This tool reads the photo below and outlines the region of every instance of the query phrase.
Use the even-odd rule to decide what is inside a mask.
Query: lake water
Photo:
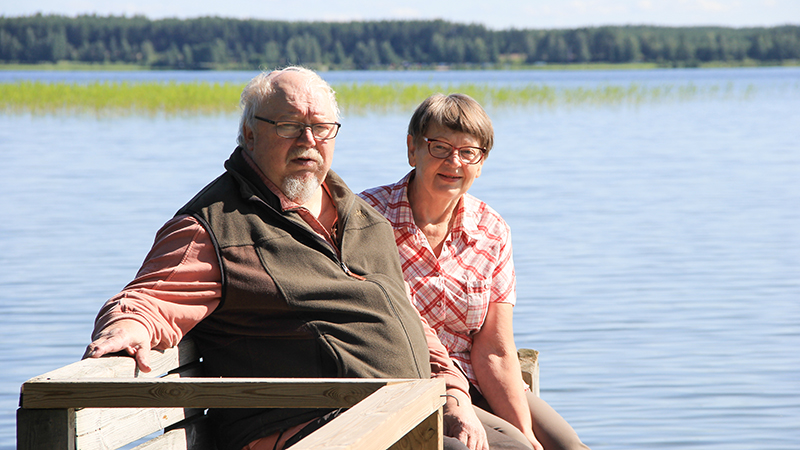
[[[471,192],[497,209],[512,227],[518,283],[515,331],[517,346],[540,349],[542,397],[555,407],[593,449],[702,449],[707,450],[800,449],[800,68],[759,69],[560,72],[351,72],[324,74],[331,81],[542,84],[563,87],[635,84],[721,87],[712,94],[648,102],[489,109],[496,128],[496,144]],[[162,222],[219,172],[234,146],[237,116],[228,114],[185,117],[107,117],[0,113],[0,449],[15,448],[15,412],[22,381],[81,358],[99,305],[132,279]],[[396,181],[407,172],[404,144],[409,111],[344,116],[333,168],[356,190]],[[27,79],[58,81],[169,79],[246,82],[254,73],[180,72],[81,73],[0,71],[0,82]]]

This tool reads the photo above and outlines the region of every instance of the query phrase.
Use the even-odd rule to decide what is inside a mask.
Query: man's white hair
[[[244,89],[241,95],[240,104],[242,111],[237,139],[237,144],[244,148],[246,144],[243,128],[245,124],[251,129],[255,126],[255,113],[268,105],[269,101],[275,90],[275,78],[279,75],[286,72],[297,72],[308,75],[309,86],[319,88],[328,94],[336,121],[339,122],[340,112],[336,99],[335,93],[329,84],[314,71],[300,66],[291,66],[269,72],[263,72],[252,79]]]

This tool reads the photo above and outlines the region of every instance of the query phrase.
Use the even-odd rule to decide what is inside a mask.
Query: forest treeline
[[[63,61],[90,63],[123,63],[155,68],[190,69],[262,69],[292,64],[331,69],[368,69],[447,65],[457,67],[482,67],[550,63],[617,63],[644,62],[676,66],[693,66],[710,62],[734,62],[776,63],[800,59],[800,26],[792,25],[763,28],[618,26],[547,30],[525,29],[491,30],[479,24],[460,24],[439,20],[417,21],[303,22],[247,20],[214,17],[152,20],[142,16],[74,16],[40,15],[19,17],[0,17],[0,63],[51,63]]]

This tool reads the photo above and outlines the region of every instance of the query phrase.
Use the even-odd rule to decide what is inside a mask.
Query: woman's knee
[[[523,433],[512,424],[497,416],[479,407],[474,407],[476,414],[481,422],[487,430],[487,438],[489,438],[490,448],[509,448],[532,449],[532,446]],[[513,447],[511,441],[516,444]],[[517,446],[522,444],[522,447]],[[495,445],[492,444],[494,440]]]
[[[528,402],[532,418],[534,434],[546,450],[570,450],[577,449],[588,450],[587,446],[583,444],[576,432],[563,417],[541,398],[529,393],[528,398]]]

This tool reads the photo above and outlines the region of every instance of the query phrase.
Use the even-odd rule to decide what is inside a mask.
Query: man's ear
[[[247,151],[253,152],[255,144],[255,134],[245,121],[242,126],[243,128],[243,134],[245,143],[245,147]]]

